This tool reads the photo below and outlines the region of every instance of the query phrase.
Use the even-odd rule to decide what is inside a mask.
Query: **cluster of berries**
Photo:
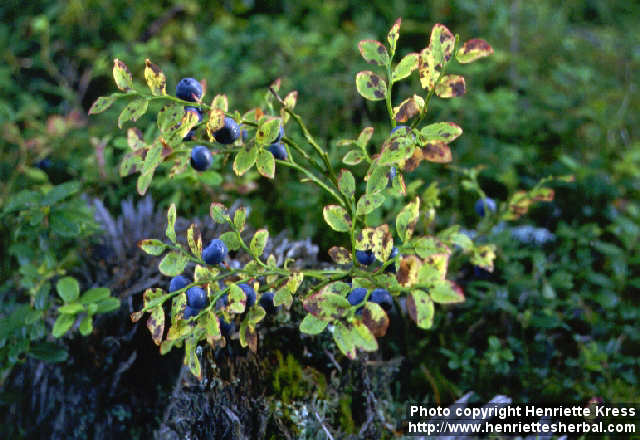
[[[195,102],[199,101],[202,96],[202,86],[195,78],[182,78],[176,86],[176,97],[186,101]],[[245,135],[246,131],[242,132],[239,126],[233,118],[229,117],[225,117],[224,122],[224,126],[214,133],[215,140],[220,143],[226,145],[233,144],[241,135]],[[212,161],[212,157],[211,153],[207,147],[203,145],[196,145],[191,152],[191,167],[197,171],[206,171],[211,165]],[[278,137],[268,148],[275,158],[281,160],[287,160],[287,152],[281,140],[284,136],[284,129],[281,125]],[[189,106],[185,106],[185,112],[192,112],[196,114],[199,124],[203,117],[202,111],[199,107]],[[192,129],[184,138],[185,142],[192,140],[196,129]]]
[[[372,291],[368,299],[368,302],[377,303],[387,312],[392,308],[393,302],[392,296],[390,294],[386,289],[378,288]],[[347,299],[352,306],[359,305],[363,303],[368,293],[367,288],[355,288],[348,294]],[[356,312],[359,314],[362,310],[361,306]]]
[[[356,258],[359,263],[365,266],[368,266],[374,263],[376,259],[374,254],[372,250],[368,249],[369,250],[356,250]],[[390,273],[395,273],[396,271],[395,263],[391,263],[385,268],[385,272]],[[396,258],[398,254],[398,249],[394,246],[389,256],[389,260],[392,260]]]

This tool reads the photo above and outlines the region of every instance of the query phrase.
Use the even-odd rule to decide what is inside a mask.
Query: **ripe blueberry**
[[[224,336],[229,337],[235,330],[235,324],[233,321],[229,323],[222,318],[220,318],[220,326],[221,334]]]
[[[223,241],[219,239],[213,239],[209,244],[202,252],[202,259],[208,264],[212,265],[216,265],[222,262],[226,256],[228,251],[227,247]]]
[[[245,294],[246,296],[246,308],[252,307],[254,303],[255,305],[256,295],[255,290],[249,285],[245,283],[241,283],[237,285],[237,286],[241,288]]]
[[[197,309],[201,309],[205,307],[207,299],[207,294],[205,290],[197,286],[189,288],[186,292],[187,296],[187,305],[192,308]]]
[[[268,147],[268,149],[273,155],[276,159],[282,160],[286,160],[288,156],[286,149],[282,143],[281,142],[277,142],[272,144]]]
[[[494,212],[496,211],[496,203],[493,199],[489,198],[484,198],[486,199],[481,199],[477,200],[474,207],[477,214],[482,217],[485,215],[485,202],[489,211]]]
[[[181,289],[185,287],[189,284],[190,284],[190,280],[184,276],[183,275],[179,275],[171,279],[169,288],[169,292],[173,292]]]
[[[184,319],[189,319],[189,318],[197,316],[199,312],[199,309],[195,309],[187,305],[184,310]]]
[[[373,250],[368,250],[362,251],[358,250],[357,249],[356,254],[357,261],[361,264],[366,266],[370,265],[375,261],[375,257],[372,251]]]
[[[276,314],[279,308],[275,307],[274,302],[274,292],[265,292],[261,297],[259,301],[259,305],[264,309],[267,314]]]
[[[276,143],[280,141],[284,136],[285,135],[284,128],[281,124],[279,128],[279,133],[277,137],[273,142],[274,143]]]
[[[348,294],[347,299],[352,306],[355,305],[359,304],[363,301],[366,296],[367,292],[367,289],[363,288],[355,288]]]
[[[206,146],[199,145],[192,148],[191,154],[191,167],[197,171],[204,171],[210,167],[212,160],[212,156],[210,152]]]
[[[215,132],[214,131],[214,136],[217,142],[224,144],[232,144],[240,137],[241,133],[239,125],[230,117],[225,117],[224,122],[224,126]]]
[[[202,97],[202,86],[196,79],[192,78],[184,78],[179,81],[176,87],[176,97],[181,99],[187,101],[195,102]]]
[[[245,142],[249,139],[249,134],[248,130],[243,130],[241,131],[242,141]]]
[[[389,292],[384,289],[379,288],[372,291],[369,301],[379,304],[385,311],[389,311],[391,309],[393,302],[392,298]]]

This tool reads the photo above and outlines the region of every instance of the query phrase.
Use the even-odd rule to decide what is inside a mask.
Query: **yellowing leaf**
[[[154,96],[161,96],[166,95],[166,78],[164,74],[157,65],[153,64],[149,59],[146,59],[145,64],[144,76],[147,83],[151,91]]]

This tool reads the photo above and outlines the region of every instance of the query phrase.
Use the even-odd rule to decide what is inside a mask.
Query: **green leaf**
[[[130,120],[136,122],[140,117],[146,113],[148,106],[148,101],[143,98],[139,98],[141,99],[136,99],[128,103],[121,113],[118,119],[118,127],[121,129],[124,123]]]
[[[366,215],[372,212],[383,204],[385,199],[384,195],[380,193],[376,193],[374,194],[365,194],[358,200],[357,205],[357,215]]]
[[[399,37],[399,32],[401,25],[401,18],[398,18],[394,23],[391,28],[388,34],[387,39],[390,46],[391,56],[395,55],[397,41]]]
[[[66,303],[74,301],[78,298],[79,294],[79,285],[76,279],[71,277],[64,277],[59,280],[56,285],[56,289],[59,295],[64,301]]]
[[[256,232],[251,240],[250,245],[250,249],[252,254],[257,257],[261,256],[267,243],[269,236],[269,232],[265,229],[261,229]]]
[[[145,61],[146,68],[145,66],[144,75],[145,79],[151,91],[154,96],[161,96],[166,95],[166,77],[157,65],[153,64],[148,58]]]
[[[433,302],[446,304],[453,303],[457,303],[464,302],[465,298],[463,292],[458,288],[457,290],[455,287],[450,281],[447,280],[440,282],[428,291]]]
[[[278,118],[274,118],[266,122],[258,127],[256,134],[256,141],[260,146],[264,146],[269,145],[274,142],[278,135],[280,130],[280,126],[283,122]]]
[[[456,59],[462,64],[466,63],[470,63],[479,59],[493,54],[493,49],[485,40],[479,39],[472,39],[464,43],[464,44],[458,51],[456,55]]]
[[[179,252],[170,252],[163,258],[158,267],[159,271],[165,276],[174,277],[181,274],[184,270],[188,262],[188,258],[183,254]]]
[[[360,52],[362,56],[366,62],[380,66],[384,66],[388,65],[390,61],[389,56],[385,47],[379,42],[375,40],[361,40],[358,45]]]
[[[237,208],[234,214],[234,224],[236,228],[241,232],[244,228],[246,220],[246,212],[245,208]]]
[[[283,305],[288,309],[290,308],[293,301],[293,298],[291,293],[285,286],[276,292],[274,296],[274,306],[278,306]]]
[[[358,93],[367,100],[376,101],[385,99],[387,91],[387,86],[385,81],[378,75],[370,71],[361,71],[356,76],[356,85]]]
[[[40,206],[52,206],[58,202],[65,199],[70,196],[76,193],[80,190],[81,186],[79,182],[75,181],[69,182],[54,186],[45,194],[40,202]]]
[[[365,351],[370,352],[375,352],[378,348],[378,344],[375,337],[366,325],[361,321],[357,320],[352,323],[351,334],[354,345],[359,348]]]
[[[344,316],[351,306],[348,300],[340,295],[327,292],[320,292],[307,297],[303,302],[304,309],[309,313],[322,320],[331,321],[335,320]]]
[[[452,56],[455,44],[455,37],[448,28],[441,24],[437,24],[433,26],[431,34],[429,47],[433,53],[436,64],[440,64],[448,62]]]
[[[356,144],[364,151],[362,152],[366,151],[366,147],[372,137],[374,132],[374,128],[372,127],[365,127],[361,132],[359,135],[357,141],[356,139]]]
[[[143,311],[149,311],[157,306],[162,304],[167,297],[162,289],[158,288],[147,288],[143,294]]]
[[[290,276],[285,287],[290,293],[295,294],[298,289],[303,281],[304,275],[302,272],[293,272]]]
[[[486,244],[474,248],[471,259],[471,263],[492,273],[494,269],[494,261],[496,256],[495,252],[496,248],[494,244]]]
[[[251,307],[248,312],[246,317],[247,321],[251,326],[255,326],[258,323],[264,318],[266,314],[265,310],[262,307],[258,306],[254,306],[256,307]]]
[[[127,143],[132,151],[137,151],[143,149],[146,145],[143,138],[142,134],[139,129],[134,127],[130,127],[127,131]]]
[[[68,358],[68,353],[65,348],[54,343],[48,342],[42,342],[35,345],[31,346],[27,354],[32,357],[36,359],[48,362],[65,362]]]
[[[118,88],[123,91],[126,92],[133,88],[133,82],[131,74],[128,68],[125,63],[117,59],[114,59],[113,74],[114,79]]]
[[[93,329],[93,320],[92,316],[88,315],[86,315],[82,320],[79,326],[79,332],[80,332],[82,336],[87,336],[92,333]]]
[[[353,166],[356,165],[366,158],[365,154],[360,150],[350,150],[343,158],[343,162],[347,165]]]
[[[176,207],[175,203],[172,203],[169,208],[167,214],[167,219],[166,236],[170,239],[172,243],[176,243],[177,238],[176,237],[175,229],[176,215]]]
[[[301,322],[299,326],[300,332],[305,333],[311,335],[316,335],[322,332],[327,326],[329,322],[321,320],[310,314],[307,314]]]
[[[381,166],[375,161],[371,168],[367,177],[366,176],[367,181],[366,194],[373,194],[382,191],[387,187],[388,183],[388,168],[384,166]]]
[[[167,247],[168,246],[159,240],[155,239],[145,239],[138,242],[138,246],[147,254],[152,255],[158,255],[162,254]]]
[[[346,232],[350,231],[351,225],[351,219],[345,209],[340,206],[336,205],[326,205],[323,210],[323,216],[328,225],[333,229],[339,232]]]
[[[233,169],[236,175],[241,176],[252,167],[255,163],[257,159],[259,150],[257,146],[253,145],[248,149],[243,146],[236,155],[233,165]]]
[[[224,112],[228,112],[229,105],[227,96],[223,94],[217,94],[213,99],[211,106],[212,108],[221,110]]]
[[[272,179],[274,178],[275,170],[275,159],[272,153],[266,150],[260,150],[257,159],[256,166],[259,173],[263,176]]]
[[[350,264],[352,261],[351,253],[346,249],[342,247],[333,246],[328,252],[333,261],[337,264]]]
[[[439,141],[448,143],[458,138],[463,132],[462,128],[452,122],[437,122],[423,127],[420,132],[424,142]]]
[[[72,314],[76,314],[83,311],[84,310],[83,306],[79,303],[75,302],[64,305],[58,308],[58,312],[61,313]]]
[[[392,165],[408,159],[412,156],[415,150],[415,141],[412,136],[406,136],[405,133],[400,131],[395,132],[395,133],[383,143],[381,153],[378,161],[379,165]]]
[[[415,322],[418,327],[425,329],[431,328],[433,324],[434,308],[433,302],[427,293],[421,290],[414,290],[408,295],[406,303],[407,310],[411,318]]]
[[[229,250],[237,250],[241,248],[241,243],[236,232],[232,231],[228,231],[220,235],[220,239],[225,243]]]
[[[153,169],[152,171],[146,174],[142,174],[138,177],[136,185],[137,192],[141,196],[145,194],[153,178]]]
[[[107,110],[115,101],[117,97],[115,94],[110,96],[102,97],[97,98],[91,106],[88,112],[89,115],[102,113]]]
[[[464,77],[459,75],[449,74],[441,78],[441,79],[436,86],[435,91],[436,95],[442,98],[446,98],[457,97],[462,96],[466,91],[465,82]]]
[[[355,191],[355,180],[351,172],[343,169],[340,174],[338,181],[338,186],[340,191],[349,199],[354,195]]]
[[[185,342],[185,353],[184,364],[187,365],[191,373],[200,380],[202,379],[201,365],[196,352],[197,344],[197,340],[193,337],[188,337]]]
[[[392,74],[392,83],[394,83],[410,76],[412,72],[418,68],[419,60],[419,53],[410,53],[401,59],[401,60],[395,67]]]
[[[351,333],[344,325],[340,323],[336,323],[333,333],[333,338],[341,352],[351,360],[355,359],[356,355],[356,351]]]
[[[230,221],[230,217],[227,213],[227,207],[220,203],[214,202],[210,206],[210,215],[213,220],[217,223],[222,224],[226,223]]]
[[[176,104],[168,105],[161,109],[157,116],[157,123],[158,127],[162,133],[166,133],[176,128],[181,121],[185,114],[183,106]]]
[[[243,290],[235,284],[232,283],[229,287],[229,308],[232,312],[237,313],[243,313],[245,310],[247,298]]]
[[[135,172],[142,167],[142,160],[139,154],[137,154],[134,152],[130,152],[125,155],[122,160],[119,170],[119,174],[121,177],[125,177]]]
[[[80,303],[83,304],[95,303],[109,297],[110,295],[110,288],[91,288],[82,294],[80,298]]]
[[[110,312],[116,310],[120,308],[120,299],[113,297],[109,297],[97,303],[96,313],[105,313]]]
[[[416,197],[413,202],[410,203],[405,206],[398,215],[396,219],[396,231],[402,241],[406,241],[410,239],[418,219],[419,214],[420,202],[419,197]]]
[[[56,320],[53,327],[52,332],[53,337],[58,338],[64,335],[71,327],[75,321],[77,315],[71,314],[60,314]]]

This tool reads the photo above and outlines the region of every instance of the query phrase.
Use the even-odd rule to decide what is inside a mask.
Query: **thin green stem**
[[[388,84],[386,96],[385,96],[387,109],[389,116],[392,130],[396,126],[396,122],[393,114],[392,103],[392,89],[393,85],[392,80],[392,75],[391,71],[390,62],[386,67],[386,71]]]
[[[299,171],[304,174],[314,183],[331,195],[342,206],[346,208],[345,202],[342,198],[336,191],[329,187],[312,173],[291,160],[287,161],[277,160],[277,163],[293,168]]]

